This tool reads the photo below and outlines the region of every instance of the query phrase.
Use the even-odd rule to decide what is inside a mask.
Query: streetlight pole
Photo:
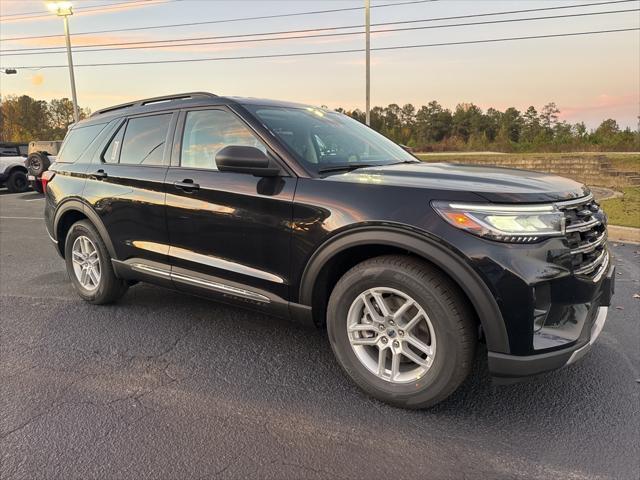
[[[370,0],[365,0],[365,18],[366,54],[366,121],[365,119],[367,125],[370,126]]]
[[[63,16],[64,27],[66,42],[68,62],[69,73],[72,93],[72,97],[74,113],[74,119],[76,123],[79,121],[79,114],[75,81],[73,62],[71,49],[70,34],[69,32],[68,15]]]
[[[71,46],[68,17],[73,14],[71,2],[65,1],[59,1],[57,2],[49,2],[47,5],[50,10],[56,13],[56,15],[63,17],[64,29],[68,62],[69,73],[71,86],[74,115],[74,120],[77,124],[79,120],[79,110],[78,106],[74,71]]]

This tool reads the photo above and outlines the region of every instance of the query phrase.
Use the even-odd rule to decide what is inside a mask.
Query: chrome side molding
[[[270,299],[263,295],[249,290],[243,289],[225,284],[202,279],[181,274],[171,273],[171,279],[180,282],[203,287],[216,291],[220,293],[229,294],[247,299],[266,303],[270,303]]]
[[[140,263],[134,263],[130,265],[132,269],[138,271],[167,278],[171,277],[171,271],[155,267]]]
[[[271,300],[266,296],[256,292],[222,283],[179,273],[174,273],[169,270],[137,262],[138,263],[131,263],[130,267],[134,270],[144,273],[164,278],[168,278],[174,281],[195,286],[209,289],[217,292],[264,303],[271,303]]]
[[[280,284],[284,283],[284,279],[277,275],[245,265],[225,259],[203,254],[183,248],[175,246],[153,242],[135,240],[130,243],[136,248],[177,258],[191,262],[209,266],[269,281]]]

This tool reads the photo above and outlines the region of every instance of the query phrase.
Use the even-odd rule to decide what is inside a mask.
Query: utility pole
[[[366,49],[365,47],[366,53],[366,123],[369,127],[370,123],[370,0],[365,0],[365,11]]]

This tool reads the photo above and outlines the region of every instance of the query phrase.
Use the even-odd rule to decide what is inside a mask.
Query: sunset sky
[[[640,111],[640,34],[639,30],[598,35],[379,51],[372,51],[372,105],[412,103],[419,106],[435,99],[450,109],[463,102],[473,102],[485,109],[492,106],[502,110],[512,105],[522,110],[531,104],[538,108],[553,100],[561,110],[561,118],[571,122],[583,121],[593,128],[604,118],[614,118],[624,127],[637,128]],[[205,90],[220,94],[274,98],[344,108],[364,108],[364,52],[325,55],[144,65],[85,67],[81,64],[247,56],[364,48],[364,35],[356,35],[149,49],[74,53],[79,104],[93,110],[129,100],[177,92]],[[291,36],[328,33],[322,28],[363,24],[364,12],[359,10],[178,27],[78,35],[85,32],[285,14],[363,6],[363,0],[219,0],[153,0],[136,2],[76,1],[70,23],[73,45],[148,41],[310,29],[320,30]],[[640,28],[640,11],[498,24],[429,29],[372,34],[372,48],[630,28]],[[64,46],[64,37],[7,40],[16,37],[54,35],[62,33],[62,20],[54,15],[33,13],[47,10],[43,1],[0,0],[2,68],[66,65],[65,50],[36,54],[11,55],[18,49]],[[490,1],[440,1],[382,6],[407,0],[372,0],[371,24],[558,6],[600,3],[586,0]],[[20,69],[17,75],[0,74],[2,96],[27,94],[40,100],[71,96],[67,68]],[[640,8],[640,0],[585,7],[487,17],[372,27],[372,30],[634,9]],[[361,27],[342,31],[357,32]]]

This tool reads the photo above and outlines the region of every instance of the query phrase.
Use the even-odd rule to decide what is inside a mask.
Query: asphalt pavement
[[[639,334],[640,300],[632,296],[640,292],[640,245],[611,245],[618,268],[613,306],[598,343],[582,361],[564,369],[517,385],[497,386],[491,384],[481,348],[472,377],[449,399],[428,411],[409,411],[393,408],[369,398],[344,377],[334,360],[324,331],[303,328],[284,321],[144,284],[133,286],[120,302],[111,306],[90,306],[74,294],[63,263],[48,240],[42,219],[43,199],[36,193],[10,195],[0,190],[0,479],[212,479],[251,478],[284,479],[480,478],[537,479],[636,479],[640,477],[639,403],[640,361]]]

